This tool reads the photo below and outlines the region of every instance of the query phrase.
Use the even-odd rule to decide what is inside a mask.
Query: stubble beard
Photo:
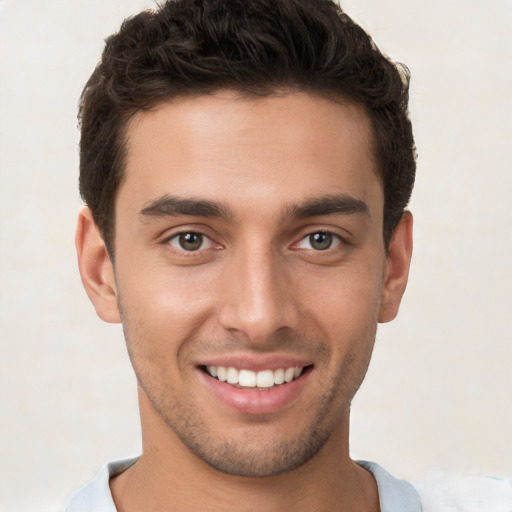
[[[315,457],[322,448],[344,416],[348,419],[350,403],[363,379],[365,371],[361,373],[359,379],[347,387],[347,374],[342,370],[338,379],[325,388],[329,390],[317,399],[315,413],[310,415],[311,419],[297,432],[290,432],[290,435],[269,439],[259,435],[259,424],[266,420],[248,419],[247,423],[254,427],[254,434],[249,433],[242,439],[231,440],[215,435],[209,427],[208,421],[198,414],[193,405],[183,407],[183,403],[194,404],[186,395],[174,401],[168,392],[155,386],[155,381],[149,376],[142,375],[138,368],[137,361],[132,358],[132,363],[136,371],[139,383],[154,410],[167,426],[179,439],[189,451],[213,469],[232,476],[251,477],[275,476],[295,470]],[[352,358],[345,364],[347,372],[352,372]],[[339,393],[340,388],[344,391]]]
[[[320,400],[318,412],[310,423],[292,436],[266,439],[260,433],[259,426],[261,420],[247,420],[254,428],[254,433],[247,433],[243,440],[220,439],[213,437],[205,422],[198,421],[186,410],[180,409],[178,414],[170,415],[166,413],[168,409],[152,402],[153,406],[163,420],[189,450],[213,469],[232,476],[251,477],[275,476],[295,470],[313,458],[320,450],[331,434],[332,427],[323,425],[324,420],[331,407],[332,399],[329,395]]]
[[[314,458],[320,451],[344,417],[348,418],[351,401],[363,380],[369,363],[375,338],[376,325],[370,331],[369,336],[362,343],[371,343],[363,358],[355,352],[362,349],[356,343],[354,350],[349,352],[335,375],[323,383],[325,391],[313,405],[317,411],[304,411],[311,418],[297,431],[271,440],[260,435],[259,424],[266,422],[264,418],[248,418],[247,425],[254,426],[253,433],[248,429],[244,440],[232,440],[213,434],[206,419],[198,413],[191,393],[184,393],[178,396],[166,386],[165,373],[151,368],[144,350],[151,346],[148,340],[130,328],[123,314],[123,327],[129,355],[139,383],[156,414],[189,451],[213,469],[232,476],[253,477],[275,476],[295,470]],[[330,360],[330,351],[324,343],[302,341],[310,346],[318,345],[318,352],[323,352],[323,359]]]
[[[335,386],[330,387],[330,392],[318,398],[316,414],[312,415],[310,420],[301,430],[279,438],[267,439],[259,434],[259,425],[266,420],[248,419],[247,423],[254,427],[254,434],[247,433],[243,440],[231,440],[213,435],[206,421],[194,412],[193,407],[185,408],[177,403],[173,403],[160,393],[152,393],[146,383],[139,379],[139,383],[157,414],[188,450],[213,469],[232,476],[249,477],[258,477],[275,476],[295,470],[314,458],[328,440],[343,414],[349,415],[350,401],[340,402]],[[337,414],[333,414],[332,408],[338,408]]]

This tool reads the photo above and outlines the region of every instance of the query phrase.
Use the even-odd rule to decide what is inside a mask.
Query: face
[[[383,194],[372,156],[370,123],[363,110],[353,105],[343,105],[302,93],[246,100],[226,91],[213,95],[179,99],[134,117],[128,127],[126,174],[116,201],[115,280],[111,287],[120,311],[130,356],[140,385],[143,435],[147,437],[151,417],[165,426],[166,434],[212,467],[232,475],[274,475],[295,469],[316,455],[327,444],[345,435],[350,403],[365,374],[374,343],[377,320],[389,320],[389,296],[399,301],[389,288],[394,274],[382,240]]]

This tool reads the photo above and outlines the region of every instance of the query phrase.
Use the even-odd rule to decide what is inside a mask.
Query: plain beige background
[[[398,320],[380,328],[373,363],[353,407],[352,456],[378,461],[398,477],[415,479],[437,466],[452,474],[489,474],[512,478],[512,463],[510,394],[512,389],[512,270],[512,173],[510,168],[512,65],[512,9],[509,0],[430,0],[347,0],[342,5],[373,35],[378,45],[394,58],[407,62],[412,72],[411,108],[419,154],[418,178],[413,203],[416,243],[410,284]],[[135,384],[119,327],[100,323],[80,286],[74,255],[73,236],[78,208],[76,103],[82,87],[100,55],[103,37],[115,30],[125,16],[152,5],[151,0],[0,0],[0,397],[0,511],[47,511],[60,509],[69,495],[109,460],[137,454],[140,446]]]

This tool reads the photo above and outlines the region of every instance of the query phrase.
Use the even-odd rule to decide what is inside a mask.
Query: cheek
[[[311,326],[316,334],[321,336],[328,343],[329,359],[325,363],[329,369],[324,375],[332,375],[334,385],[338,388],[345,389],[348,395],[354,394],[362,381],[366,372],[374,345],[382,286],[378,273],[369,271],[367,267],[359,272],[336,272],[323,282],[327,285],[322,289],[318,287],[309,287],[310,291],[307,295],[308,310],[304,312],[303,319]]]
[[[310,312],[330,329],[348,333],[352,330],[365,329],[369,325],[376,324],[382,293],[382,266],[377,264],[373,265],[355,265],[350,268],[338,268],[328,272],[304,274],[301,290],[302,302]]]
[[[125,333],[129,347],[135,351],[139,345],[145,347],[143,351],[145,359],[156,359],[174,354],[179,351],[182,344],[196,333],[211,314],[212,305],[212,276],[206,277],[204,270],[193,271],[189,269],[172,267],[165,265],[146,265],[143,270],[132,264],[130,272],[118,273],[124,277],[118,281],[118,296]]]
[[[118,282],[120,292],[123,296],[124,305],[131,311],[138,310],[141,317],[150,318],[154,316],[163,321],[171,316],[177,318],[186,318],[206,305],[211,294],[211,282],[216,277],[202,268],[180,267],[162,263],[142,265],[131,264],[123,274],[123,279]]]

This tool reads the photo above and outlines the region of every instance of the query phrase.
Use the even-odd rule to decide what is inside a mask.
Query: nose
[[[282,256],[274,254],[272,250],[241,250],[231,258],[229,264],[225,266],[223,299],[219,313],[219,321],[223,328],[232,332],[236,331],[242,333],[253,343],[263,344],[280,331],[296,328],[300,317],[297,298],[294,294],[290,273]]]

